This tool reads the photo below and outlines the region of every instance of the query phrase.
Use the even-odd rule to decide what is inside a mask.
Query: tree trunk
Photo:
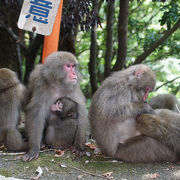
[[[90,81],[92,94],[94,94],[98,87],[97,86],[97,78],[96,67],[97,51],[97,38],[96,27],[94,26],[91,31],[91,37],[90,54],[90,60],[88,65],[90,77]],[[93,8],[97,11],[98,4],[97,0],[94,0],[93,4]]]
[[[114,71],[121,70],[124,66],[126,61],[127,49],[127,39],[128,23],[128,16],[129,0],[120,0],[120,8],[119,17],[118,24],[119,22],[118,29],[118,49],[117,60],[113,68]]]
[[[109,76],[109,75],[111,71],[111,63],[112,59],[113,43],[113,32],[114,16],[115,4],[115,0],[110,0],[112,1],[108,1],[108,5],[107,20],[107,29],[106,46],[105,63],[105,70],[104,75],[105,77]]]
[[[0,68],[8,68],[16,72],[18,71],[18,63],[16,53],[16,46],[14,42],[9,35],[6,30],[2,29],[0,29],[0,38],[1,36],[0,41]]]
[[[97,89],[97,79],[96,66],[97,50],[97,41],[96,43],[97,37],[96,28],[94,27],[91,31],[91,38],[90,53],[90,60],[88,66],[90,77],[90,81],[92,94],[94,94]]]
[[[24,83],[27,84],[29,79],[29,76],[31,72],[34,68],[35,64],[35,60],[37,55],[40,48],[43,43],[43,36],[41,35],[37,35],[33,41],[32,42],[29,48],[28,47],[26,54],[25,52],[26,64],[26,71],[24,79]]]

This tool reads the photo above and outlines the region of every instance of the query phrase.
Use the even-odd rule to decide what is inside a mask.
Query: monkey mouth
[[[145,93],[145,95],[143,96],[143,100],[145,103],[148,97],[149,92],[153,90],[152,89],[151,87],[147,87]]]
[[[73,82],[77,82],[77,78],[73,78],[69,81]]]

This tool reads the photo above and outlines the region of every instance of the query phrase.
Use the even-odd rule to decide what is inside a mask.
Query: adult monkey
[[[26,127],[28,136],[29,146],[29,152],[23,156],[23,161],[29,161],[33,159],[38,157],[39,153],[40,145],[42,139],[43,133],[50,111],[51,107],[57,99],[64,96],[68,97],[78,103],[78,119],[77,130],[75,135],[74,146],[77,153],[81,155],[84,150],[85,146],[85,137],[87,122],[86,112],[85,105],[85,99],[80,89],[79,82],[79,73],[77,67],[78,63],[74,55],[70,53],[61,51],[62,52],[55,52],[47,57],[45,63],[37,66],[34,70],[30,76],[29,85],[29,102],[26,108]]]
[[[151,69],[144,65],[135,65],[123,71],[116,72],[106,79],[101,86],[96,92],[93,97],[89,113],[89,115],[92,133],[99,147],[101,148],[102,152],[111,157],[129,162],[151,162],[172,161],[176,161],[176,154],[171,148],[155,139],[141,134],[136,127],[136,117],[142,113],[155,113],[145,102],[148,96],[148,92],[153,89],[154,89],[156,80],[155,76]]]
[[[25,86],[21,83],[16,75],[12,70],[5,68],[1,68],[0,71],[0,144],[4,144],[8,150],[15,151],[19,151],[26,150],[27,148],[27,143],[23,141],[21,134],[18,130],[18,125],[21,118],[21,111],[25,103],[26,99],[26,95],[27,91]]]
[[[154,114],[143,114],[143,113],[139,116],[137,118],[137,130],[138,128],[140,132],[145,135],[156,139],[172,148],[173,150],[177,155],[178,160],[180,160],[180,142],[179,144],[180,138],[180,114],[175,112],[168,109],[156,109]]]

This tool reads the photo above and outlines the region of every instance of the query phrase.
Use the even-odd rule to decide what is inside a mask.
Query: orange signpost
[[[43,51],[42,58],[42,63],[44,63],[46,57],[50,54],[58,50],[59,33],[60,31],[61,16],[62,12],[63,0],[61,0],[60,3],[59,7],[55,21],[52,32],[50,36],[45,36],[44,39]]]

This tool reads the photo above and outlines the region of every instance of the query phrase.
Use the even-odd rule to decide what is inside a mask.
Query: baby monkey
[[[45,133],[45,142],[46,144],[51,146],[51,148],[60,149],[65,149],[73,145],[74,141],[74,139],[77,127],[77,121],[78,115],[77,111],[78,105],[76,102],[71,99],[67,97],[60,97],[51,107],[51,112],[47,122],[47,129]]]

